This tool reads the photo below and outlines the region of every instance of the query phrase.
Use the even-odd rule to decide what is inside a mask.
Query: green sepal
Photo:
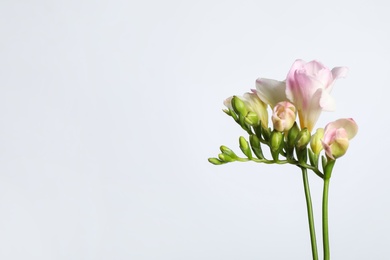
[[[238,116],[234,111],[230,110],[230,114],[233,119],[238,123],[238,119],[239,121]]]
[[[270,128],[264,128],[264,126],[262,129],[262,133],[263,137],[266,142],[269,142],[271,136],[271,132],[272,133]]]
[[[242,136],[240,136],[239,141],[240,148],[243,153],[250,159],[252,159],[252,154],[251,149],[247,140]]]
[[[306,147],[304,148],[298,150],[298,148],[296,151],[299,164],[300,163],[301,163],[305,164],[307,161],[307,156],[308,158],[307,153],[308,153],[307,150],[308,150]]]
[[[321,159],[322,164],[323,172],[325,172],[325,170],[327,163],[327,158],[324,156],[321,157],[322,161]]]
[[[262,140],[262,126],[260,121],[259,124],[260,125],[253,127],[253,128],[256,135],[259,139],[260,140]]]
[[[308,149],[308,153],[309,159],[311,165],[317,168],[318,164],[318,155],[317,155],[310,149]]]
[[[231,110],[229,109],[222,109],[223,112],[229,116],[231,116]]]
[[[334,165],[336,161],[337,160],[332,159],[329,159],[324,169],[324,180],[330,179],[331,177],[332,172]]]
[[[253,151],[257,158],[262,159],[264,159],[264,156],[262,152],[261,145],[259,138],[255,135],[250,135],[249,139],[251,147]]]

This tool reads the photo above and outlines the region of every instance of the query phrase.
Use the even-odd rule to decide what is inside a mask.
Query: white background
[[[311,254],[302,181],[297,167],[241,163],[215,166],[208,163],[206,158],[216,156],[222,143],[239,152],[238,137],[246,134],[222,111],[224,98],[235,94],[240,95],[252,88],[257,76],[283,80],[295,59],[319,60],[329,67],[346,66],[350,68],[349,76],[336,82],[333,93],[337,101],[337,112],[322,114],[317,127],[342,117],[354,117],[360,128],[346,155],[337,162],[331,182],[329,212],[332,259],[389,260],[390,224],[390,176],[387,169],[389,144],[388,121],[390,59],[389,4],[385,1],[153,1],[21,1],[1,0],[0,8],[0,259],[149,259],[211,259],[237,260],[246,259],[311,259]],[[319,247],[321,253],[320,209],[322,181],[310,173]]]

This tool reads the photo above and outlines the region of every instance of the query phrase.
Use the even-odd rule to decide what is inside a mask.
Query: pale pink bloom
[[[275,129],[280,132],[284,132],[290,130],[294,123],[296,118],[296,110],[295,106],[291,103],[287,101],[283,101],[276,104],[273,109],[272,120],[274,128]]]
[[[358,126],[352,118],[346,119],[339,119],[335,121],[330,123],[325,127],[324,134],[322,142],[323,147],[327,156],[332,159],[335,159],[345,154],[347,150],[349,145],[349,141],[356,135],[358,130]]]
[[[287,98],[297,107],[301,128],[307,127],[310,132],[312,130],[322,110],[327,111],[331,111],[335,110],[335,102],[333,98],[330,94],[335,80],[346,76],[348,69],[345,67],[336,67],[330,70],[321,63],[316,61],[305,62],[301,60],[296,60],[292,66],[287,76],[286,83],[286,89],[285,93]]]

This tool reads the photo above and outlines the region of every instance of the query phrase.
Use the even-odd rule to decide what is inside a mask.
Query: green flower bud
[[[249,139],[250,140],[250,144],[254,153],[255,153],[256,157],[260,159],[264,159],[264,156],[262,152],[261,145],[259,138],[255,135],[251,135]]]
[[[245,102],[241,100],[241,99],[236,96],[233,96],[232,101],[231,99],[231,104],[235,112],[242,117],[244,117],[246,116],[248,112]]]
[[[233,159],[236,159],[237,157],[237,156],[231,149],[227,147],[222,145],[220,148],[220,149],[222,153],[227,155],[228,156]]]
[[[208,158],[208,161],[213,164],[216,165],[220,165],[224,164],[224,162],[216,158]]]
[[[270,149],[271,147],[272,152],[277,152],[282,148],[283,140],[283,133],[276,130],[274,130],[271,134],[270,145]]]
[[[296,141],[295,146],[297,150],[300,150],[304,148],[309,144],[311,137],[310,133],[307,128],[305,128],[301,130],[297,137]]]
[[[294,147],[296,142],[297,137],[300,131],[300,130],[296,122],[295,122],[292,128],[288,131],[287,138],[287,143],[289,147]]]
[[[323,146],[321,140],[323,139],[324,133],[324,129],[322,128],[318,128],[315,133],[311,138],[310,145],[311,149],[315,155],[316,153],[317,157],[323,148]]]
[[[257,114],[255,112],[251,112],[252,111],[248,112],[248,113],[245,118],[245,122],[250,125],[252,126],[256,126],[259,125],[259,120]]]
[[[225,154],[222,153],[218,155],[219,159],[224,162],[233,162],[236,160],[234,159],[229,156]]]
[[[251,149],[249,145],[249,144],[245,138],[241,136],[239,139],[239,143],[241,151],[250,159],[252,159],[252,154]]]

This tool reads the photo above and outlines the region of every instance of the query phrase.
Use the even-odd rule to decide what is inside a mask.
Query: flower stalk
[[[252,161],[257,163],[274,164],[290,164],[301,168],[307,212],[312,254],[313,260],[318,260],[318,253],[314,221],[314,215],[309,184],[308,170],[310,170],[323,180],[322,217],[322,227],[324,260],[330,260],[328,208],[329,184],[335,162],[346,153],[349,146],[349,141],[357,134],[358,126],[352,118],[344,118],[331,122],[324,127],[313,131],[316,122],[322,111],[333,111],[336,105],[330,94],[336,79],[345,77],[348,70],[346,67],[336,67],[330,70],[321,63],[315,60],[307,63],[301,60],[296,60],[284,81],[261,78],[256,80],[256,89],[241,96],[233,96],[223,101],[226,107],[223,111],[235,121],[249,136],[249,143],[243,135],[239,139],[239,147],[244,156],[240,156],[224,145],[220,147],[221,152],[217,158],[209,158],[209,162],[215,165],[221,165],[232,162],[245,162]],[[270,157],[263,153],[262,146],[268,146]],[[273,110],[270,118],[267,108]],[[273,127],[267,126],[270,120]]]
[[[302,175],[304,187],[305,196],[307,211],[309,225],[310,237],[312,253],[312,256],[313,260],[318,260],[318,253],[316,240],[316,236],[314,222],[313,210],[311,197],[309,183],[308,178],[307,169],[302,167],[301,169],[302,171]]]

